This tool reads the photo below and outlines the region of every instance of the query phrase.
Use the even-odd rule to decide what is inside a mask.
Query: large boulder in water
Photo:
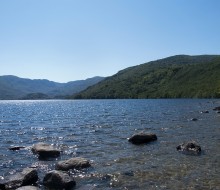
[[[134,134],[131,138],[130,137],[128,141],[134,144],[138,144],[149,143],[149,142],[157,140],[157,138],[156,134],[148,133],[137,133],[139,134]]]
[[[68,173],[62,172],[60,171],[54,170],[46,174],[43,180],[43,184],[47,187],[53,189],[61,190],[62,189],[69,189],[73,188],[76,184],[76,183],[73,178],[74,177],[69,176]]]
[[[190,142],[183,143],[177,146],[176,148],[177,150],[187,154],[195,154],[197,155],[201,153],[201,148],[197,143],[193,141],[188,141]]]
[[[33,153],[38,154],[38,155],[40,159],[55,158],[60,156],[60,151],[61,150],[57,149],[51,145],[44,143],[38,143],[34,145],[33,145],[31,150],[32,150]]]
[[[72,169],[80,169],[90,167],[91,165],[89,161],[87,159],[79,157],[74,157],[76,158],[72,158],[68,160],[60,161],[56,164],[56,168],[57,170],[61,170],[66,171]]]
[[[31,185],[37,182],[38,178],[37,170],[32,168],[25,168],[22,172],[12,175],[6,178],[4,181],[0,182],[0,187],[1,189],[10,190],[18,188],[22,186]]]

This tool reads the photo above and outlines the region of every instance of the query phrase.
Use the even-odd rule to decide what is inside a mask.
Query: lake
[[[158,99],[153,100],[65,100],[21,101],[0,101],[0,180],[25,168],[32,166],[38,169],[40,180],[38,184],[41,189],[44,189],[42,185],[42,180],[46,172],[53,170],[56,162],[60,160],[68,159],[72,157],[83,157],[89,159],[92,163],[92,167],[78,171],[71,171],[69,174],[74,176],[77,184],[75,189],[109,189],[123,190],[128,189],[148,190],[165,189],[178,190],[185,189],[209,189],[216,190],[220,188],[220,114],[216,113],[213,108],[220,105],[220,100],[212,99]],[[47,161],[40,161],[28,148],[23,150],[15,151],[8,150],[9,147],[18,145],[28,147],[39,142],[43,142],[55,145],[64,151],[58,159]],[[134,145],[128,142],[128,138],[132,135],[141,131],[150,132],[157,134],[158,140],[148,144],[140,145]],[[195,140],[202,148],[202,153],[198,156],[187,155],[181,153],[176,150],[176,146],[190,140]],[[209,113],[200,113],[208,109]],[[197,121],[192,121],[191,118],[197,118]]]

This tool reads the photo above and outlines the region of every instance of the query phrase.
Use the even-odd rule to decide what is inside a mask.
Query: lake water
[[[38,185],[43,190],[42,179],[46,172],[53,170],[56,162],[62,160],[77,156],[89,159],[92,163],[92,167],[79,171],[71,171],[70,174],[74,176],[77,184],[75,189],[108,189],[124,190],[127,189],[149,190],[166,189],[176,190],[187,189],[210,189],[215,190],[220,189],[220,115],[211,109],[220,105],[220,100],[177,99],[175,100],[101,100],[33,101],[0,101],[0,178],[13,174],[29,166],[37,167],[40,179]],[[56,145],[63,150],[61,157],[55,160],[45,161],[40,161],[28,148],[20,151],[11,151],[7,149],[11,146],[23,146],[28,147],[39,142],[43,142]],[[142,131],[156,133],[159,140],[148,144],[138,146],[129,143],[127,139],[133,134]],[[190,140],[195,140],[202,148],[202,154],[198,156],[194,156],[186,155],[176,151],[176,146]],[[206,110],[210,113],[199,113]],[[197,121],[192,121],[191,118],[197,118]]]

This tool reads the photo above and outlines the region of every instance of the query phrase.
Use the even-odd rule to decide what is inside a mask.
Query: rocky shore
[[[83,168],[91,167],[90,161],[84,158],[78,157],[74,157],[76,158],[71,158],[67,160],[60,161],[56,163],[55,170],[50,171],[44,176],[43,180],[43,184],[46,188],[59,190],[62,189],[72,189],[76,184],[74,179],[70,174],[69,176],[68,170],[75,169],[79,170]],[[24,168],[23,171],[7,177],[3,180],[0,180],[0,190],[35,190],[39,189],[37,186],[37,181],[43,179],[39,179],[37,169],[33,168]],[[59,157],[62,151],[53,146],[45,143],[39,142],[41,143],[34,144],[31,148],[33,154],[37,154],[39,160],[46,160]],[[26,147],[17,146],[15,147],[10,147],[8,150],[17,151]]]
[[[0,190],[38,190],[37,183],[40,180],[42,180],[42,184],[48,189],[58,189],[56,190],[65,189],[73,189],[77,182],[73,178],[68,171],[76,169],[79,170],[90,167],[92,162],[84,158],[80,157],[74,157],[67,160],[63,160],[55,163],[55,169],[46,173],[43,179],[39,179],[38,173],[37,169],[33,168],[27,168],[23,169],[23,171],[7,177],[3,180],[0,180]],[[43,143],[39,143],[33,145],[31,149],[33,153],[38,155],[38,159],[42,159],[46,160],[52,158],[60,156],[61,152],[62,151],[51,145]],[[156,134],[147,133],[141,132],[143,133],[138,133],[133,135],[127,140],[135,145],[144,144],[157,140]],[[177,146],[177,150],[186,153],[194,153],[198,155],[201,151],[201,147],[195,142],[187,142]],[[17,146],[16,148],[10,148],[10,150],[20,150]]]

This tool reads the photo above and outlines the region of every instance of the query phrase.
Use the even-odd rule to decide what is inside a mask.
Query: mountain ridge
[[[114,75],[106,78],[96,85],[89,87],[85,90],[71,97],[75,99],[112,99],[117,98],[121,99],[126,98],[207,98],[220,97],[220,55],[198,55],[196,56],[182,55],[173,56],[153,61],[130,67],[120,71]]]
[[[46,79],[33,79],[21,78],[11,75],[0,76],[0,99],[54,99],[58,98],[83,99],[91,99],[140,98],[220,98],[220,55],[199,55],[195,56],[185,55],[176,55],[126,68],[109,77],[94,77],[83,80],[72,81],[65,83],[54,82]]]
[[[81,91],[87,88],[88,86],[93,85],[98,82],[104,79],[104,77],[94,77],[83,80],[72,81],[65,83],[61,83],[55,82],[45,79],[34,79],[22,78],[12,75],[3,75],[5,76],[0,76],[0,99],[4,100],[17,99],[30,99],[31,97],[35,97],[40,99],[44,97],[47,97],[47,99],[52,98],[63,98]]]

